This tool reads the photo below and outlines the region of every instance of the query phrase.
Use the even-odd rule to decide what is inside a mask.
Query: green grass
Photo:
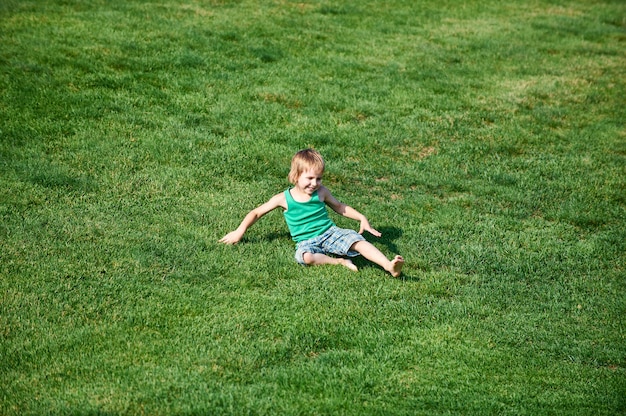
[[[435,415],[440,414],[607,415],[626,414],[626,99],[626,5],[620,1],[438,1],[320,2],[198,0],[154,2],[144,1],[8,0],[0,8],[0,414],[258,414]],[[238,224],[247,211],[288,186],[286,178],[292,153],[308,145],[318,148],[327,160],[326,183],[336,196],[364,213],[384,237],[370,240],[389,256],[398,253],[408,259],[403,277],[396,280],[362,259],[357,274],[340,267],[301,268],[293,259],[294,248],[281,215],[275,211],[251,228],[239,246],[222,246],[216,241]],[[333,216],[339,225],[354,228],[359,225]]]

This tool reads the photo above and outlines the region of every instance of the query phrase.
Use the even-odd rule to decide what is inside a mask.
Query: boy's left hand
[[[369,222],[366,220],[363,221],[361,221],[360,226],[359,234],[363,234],[364,231],[368,231],[371,234],[379,238],[382,234],[378,231],[370,226]]]

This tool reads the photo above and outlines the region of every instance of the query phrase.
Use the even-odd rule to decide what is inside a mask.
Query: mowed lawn
[[[617,415],[626,413],[626,4],[622,1],[437,1],[3,0],[0,7],[0,415],[453,415]],[[402,277],[395,279],[361,258],[358,274],[341,267],[301,267],[294,262],[294,247],[280,212],[273,212],[254,225],[236,247],[218,244],[219,238],[236,227],[248,211],[289,186],[287,178],[291,156],[303,147],[316,147],[328,162],[324,182],[337,198],[364,213],[383,237],[366,237],[389,257],[400,253],[407,261]],[[339,226],[358,229],[358,223],[332,215]]]

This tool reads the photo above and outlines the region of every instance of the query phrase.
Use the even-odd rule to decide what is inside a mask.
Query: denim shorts
[[[333,226],[320,236],[300,242],[296,246],[295,258],[298,263],[305,265],[303,257],[304,253],[325,254],[354,257],[360,254],[355,251],[351,251],[350,248],[353,244],[359,241],[365,241],[364,237],[353,230],[349,229],[343,229],[336,226]]]

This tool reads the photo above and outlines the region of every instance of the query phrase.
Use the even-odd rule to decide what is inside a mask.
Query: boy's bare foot
[[[405,262],[405,261],[402,256],[397,255],[392,261],[391,259],[391,268],[389,269],[388,270],[393,277],[399,277],[401,274],[403,266]]]
[[[358,270],[357,266],[353,264],[353,263],[351,260],[347,259],[341,259],[341,264],[351,270],[357,272]]]

